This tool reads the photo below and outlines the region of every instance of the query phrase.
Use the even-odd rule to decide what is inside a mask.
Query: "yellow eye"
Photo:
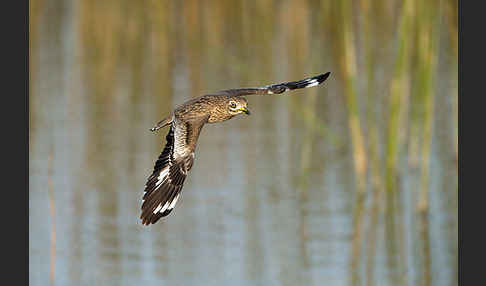
[[[235,102],[231,101],[233,102],[230,102],[230,107],[232,108],[236,108],[236,106],[237,106]]]

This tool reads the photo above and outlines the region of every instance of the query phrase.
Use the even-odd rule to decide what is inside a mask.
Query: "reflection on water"
[[[29,197],[29,281],[31,285],[136,285],[140,283],[186,285],[457,285],[457,21],[454,1],[431,2],[425,8],[419,0],[401,1],[214,1],[204,4],[197,1],[81,1],[31,0],[30,188]],[[143,185],[165,143],[166,128],[154,135],[148,130],[175,106],[202,93],[242,86],[256,86],[301,78],[328,71],[333,73],[324,85],[280,96],[248,98],[252,115],[204,127],[198,145],[195,164],[185,184],[182,198],[169,218],[149,227],[141,226],[139,219]],[[436,11],[432,18],[424,9]]]

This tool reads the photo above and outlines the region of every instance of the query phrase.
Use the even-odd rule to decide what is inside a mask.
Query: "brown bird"
[[[214,123],[226,121],[241,113],[250,114],[245,95],[258,95],[279,94],[289,90],[312,87],[320,84],[328,78],[330,72],[299,81],[276,84],[255,88],[234,89],[224,90],[209,95],[205,95],[188,101],[178,107],[167,117],[159,122],[150,131],[155,131],[170,124],[170,129],[166,137],[166,145],[155,164],[153,172],[149,177],[146,184],[143,198],[141,218],[142,224],[147,225],[157,222],[160,218],[168,215],[174,208],[180,196],[184,181],[193,164],[196,145],[201,129],[205,123]]]

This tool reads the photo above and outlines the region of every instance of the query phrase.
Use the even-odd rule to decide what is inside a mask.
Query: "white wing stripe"
[[[153,212],[155,215],[162,207],[160,203],[159,204],[155,210]]]
[[[305,88],[314,87],[312,86],[317,86],[319,83],[317,81],[313,81],[315,82],[312,82],[305,86]]]
[[[172,201],[168,208],[170,210],[174,208],[176,204],[179,197],[180,193],[176,195],[176,196]]]
[[[168,177],[167,174],[168,176],[170,166],[170,162],[169,165],[163,169],[161,171],[157,179],[159,180],[156,182],[154,191],[157,190]]]
[[[161,170],[161,171],[158,177],[158,181],[156,182],[156,186],[159,186],[164,180],[169,171],[169,166],[168,166]]]
[[[167,209],[169,205],[169,201],[167,201],[164,205],[160,211],[162,213]]]

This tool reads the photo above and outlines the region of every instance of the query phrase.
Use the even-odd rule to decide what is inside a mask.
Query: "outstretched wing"
[[[298,81],[282,83],[264,86],[265,87],[251,88],[235,89],[223,90],[216,93],[216,95],[242,96],[247,95],[251,95],[255,94],[258,95],[279,94],[289,90],[291,90],[312,87],[320,84],[326,80],[329,76],[331,72],[327,72],[327,73],[316,76],[302,80]]]
[[[192,167],[194,159],[194,152],[198,137],[203,126],[207,121],[207,117],[185,121],[176,119],[172,122],[170,130],[166,137],[167,142],[163,150],[155,164],[153,172],[149,177],[145,186],[145,190],[143,198],[141,218],[143,224],[147,225],[157,222],[160,218],[168,215],[174,208],[180,196],[183,184],[189,171]]]

